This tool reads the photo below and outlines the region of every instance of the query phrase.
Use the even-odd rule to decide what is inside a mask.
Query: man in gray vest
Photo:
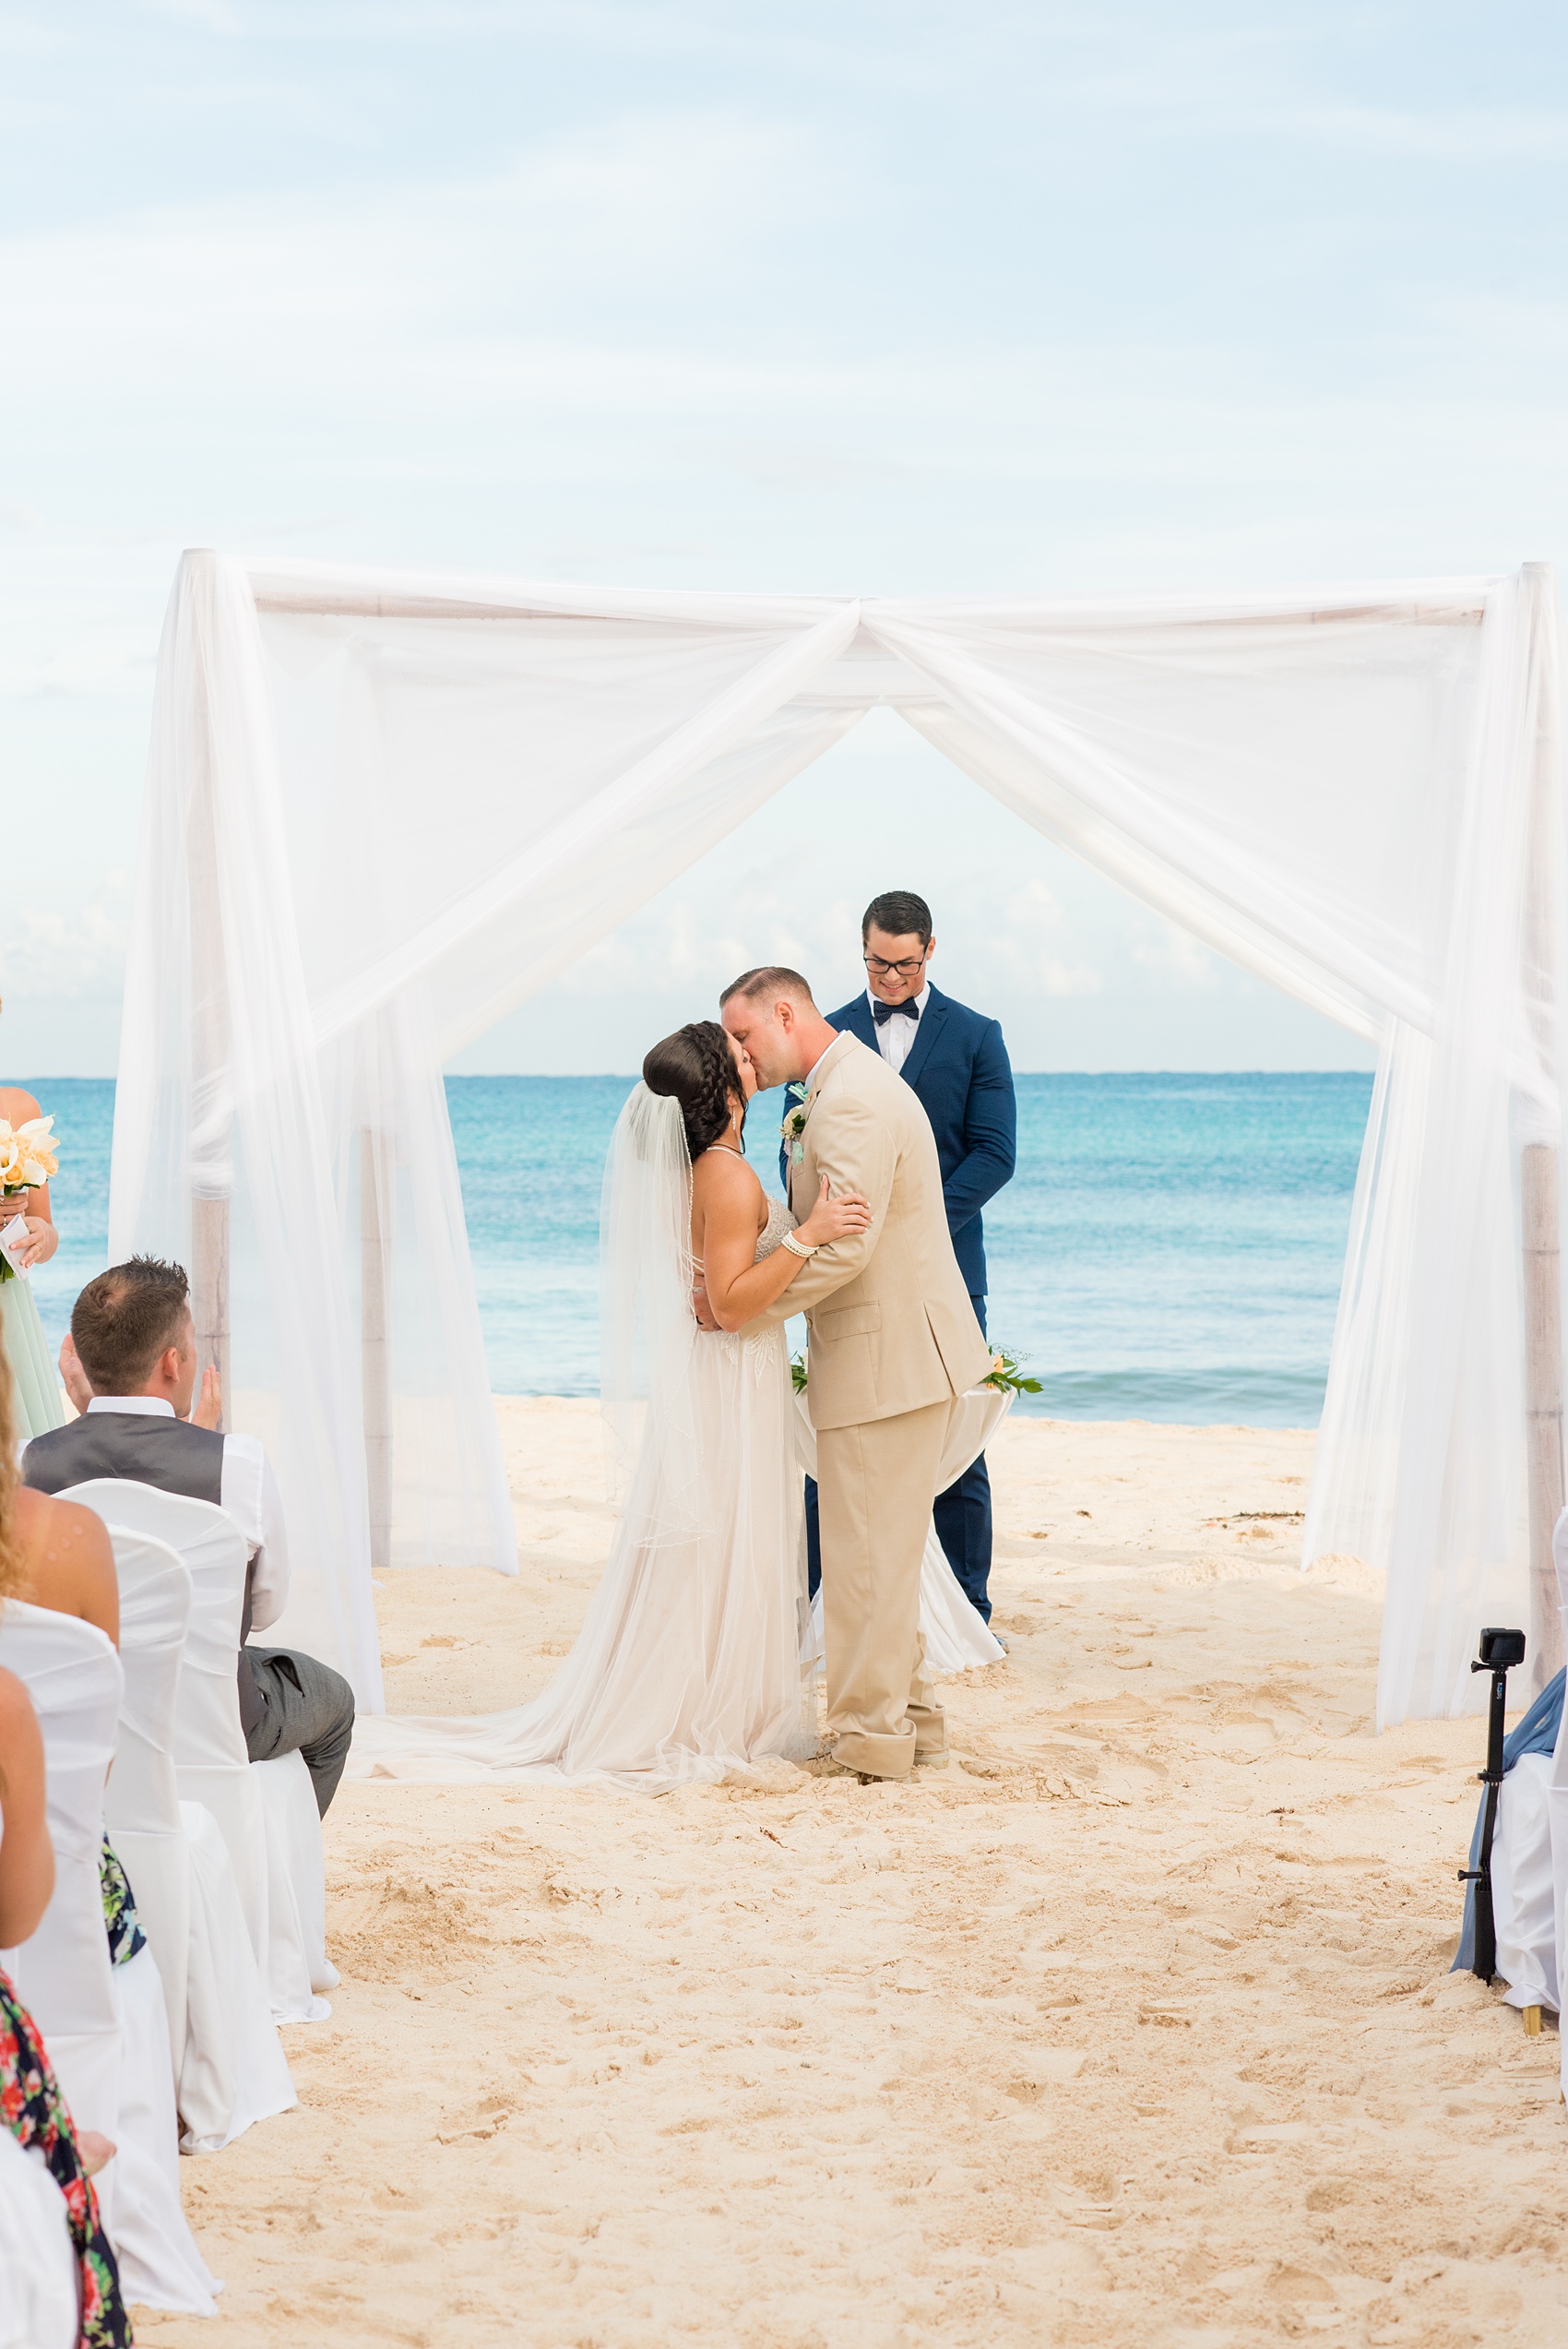
[[[289,1569],[280,1499],[260,1440],[242,1434],[225,1435],[190,1421],[196,1357],[186,1274],[178,1265],[140,1257],[101,1273],[82,1291],[72,1311],[71,1338],[83,1383],[77,1420],[32,1439],[21,1457],[24,1482],[52,1495],[95,1478],[128,1479],[219,1505],[242,1527],[250,1552],[238,1669],[239,1709],[251,1760],[266,1760],[298,1749],[310,1771],[319,1810],[324,1816],[342,1775],[352,1735],[355,1701],[349,1682],[320,1661],[297,1651],[249,1645],[249,1634],[276,1621],[287,1602]]]

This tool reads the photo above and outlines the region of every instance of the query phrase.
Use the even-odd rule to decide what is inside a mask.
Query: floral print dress
[[[126,1963],[148,1945],[137,1914],[132,1890],[122,1865],[104,1832],[100,1850],[100,1889],[111,1963],[115,1966]]]

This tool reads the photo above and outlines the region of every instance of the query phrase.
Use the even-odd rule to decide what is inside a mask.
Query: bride
[[[349,1774],[422,1779],[611,1780],[652,1792],[812,1749],[802,1664],[805,1589],[792,1388],[782,1327],[748,1330],[745,1324],[783,1292],[815,1247],[868,1226],[864,1199],[823,1196],[798,1232],[788,1208],[768,1197],[741,1151],[744,1110],[757,1085],[750,1061],[717,1022],[690,1023],[651,1049],[618,1122],[606,1171],[601,1222],[601,1407],[624,1491],[608,1564],[574,1648],[541,1695],[513,1711],[459,1719],[360,1716]],[[699,1331],[691,1303],[700,1278],[720,1333]]]

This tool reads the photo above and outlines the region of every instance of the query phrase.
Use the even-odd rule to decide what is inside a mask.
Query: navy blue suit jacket
[[[984,1296],[987,1285],[981,1209],[1012,1178],[1016,1161],[1016,1099],[1010,1065],[999,1023],[944,996],[933,984],[901,1072],[927,1112],[937,1143],[949,1227],[958,1265],[970,1295]],[[872,1049],[877,1050],[875,1019],[864,993],[826,1017],[835,1030],[850,1031]]]

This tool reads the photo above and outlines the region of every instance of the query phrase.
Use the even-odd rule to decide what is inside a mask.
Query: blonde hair
[[[15,1495],[21,1481],[17,1459],[13,1375],[4,1347],[0,1345],[0,1601],[21,1589],[28,1576],[15,1525]]]

